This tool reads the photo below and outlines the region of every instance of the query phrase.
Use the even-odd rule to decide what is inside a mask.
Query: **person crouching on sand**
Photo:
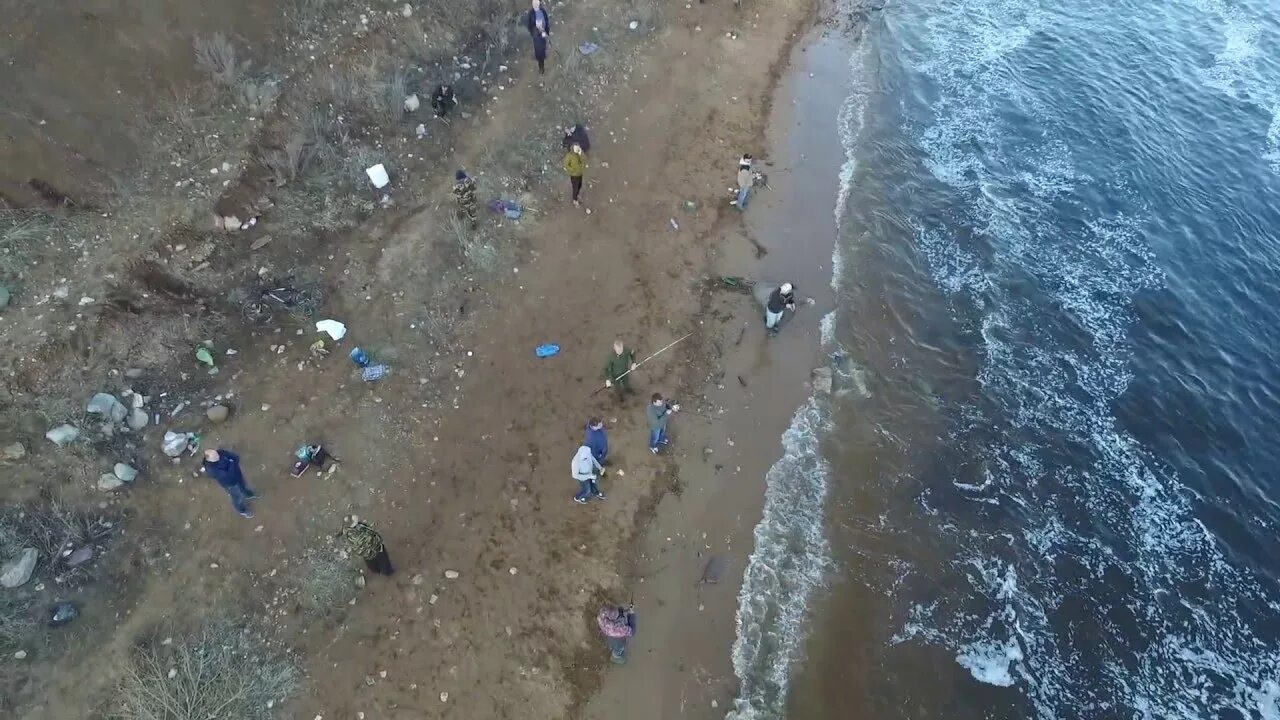
[[[784,283],[769,294],[766,304],[766,328],[772,334],[777,332],[785,310],[790,310],[794,312],[796,308],[795,303],[794,286],[790,283]]]
[[[597,617],[598,625],[604,637],[610,652],[610,658],[613,663],[621,665],[626,663],[626,654],[629,641],[635,636],[637,624],[634,605],[608,607],[601,610]]]
[[[343,519],[345,526],[337,535],[348,542],[351,553],[363,559],[370,571],[381,575],[390,576],[394,571],[381,535],[367,523],[353,515]]]

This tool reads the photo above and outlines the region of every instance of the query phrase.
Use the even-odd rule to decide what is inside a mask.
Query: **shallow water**
[[[738,717],[1159,718],[1279,718],[1280,565],[1273,540],[1280,517],[1279,452],[1268,431],[1280,420],[1280,375],[1272,362],[1280,328],[1280,241],[1280,23],[1267,0],[1058,3],[1023,0],[923,0],[874,11],[851,56],[854,91],[840,118],[849,159],[836,203],[840,223],[834,284],[840,300],[825,337],[837,376],[835,396],[800,410],[793,430],[818,429],[824,462],[791,451],[769,477],[771,493],[821,486],[823,540],[803,547],[824,551],[821,590],[774,599],[768,618],[800,625],[778,636],[807,636],[807,655],[758,653],[738,668],[744,682]],[[756,576],[770,577],[807,554],[774,539],[781,528],[810,527],[806,512],[766,517],[757,532]],[[760,602],[747,582],[744,607]]]

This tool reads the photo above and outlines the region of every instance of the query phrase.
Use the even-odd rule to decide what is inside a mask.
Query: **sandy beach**
[[[329,313],[344,318],[356,337],[406,368],[376,387],[353,384],[342,356],[296,377],[305,364],[255,345],[235,358],[253,372],[231,375],[229,389],[248,412],[210,431],[205,442],[238,449],[263,496],[250,523],[228,512],[221,493],[177,466],[135,511],[165,527],[183,550],[156,561],[136,548],[131,563],[160,568],[88,613],[84,627],[112,627],[109,641],[86,634],[69,650],[73,664],[108,666],[129,656],[135,638],[162,624],[182,628],[244,609],[302,666],[306,685],[282,711],[287,717],[710,717],[724,714],[737,691],[730,660],[737,592],[763,499],[763,478],[780,451],[778,438],[805,395],[810,370],[822,364],[817,341],[830,271],[831,203],[840,162],[830,125],[839,93],[831,59],[804,54],[816,11],[810,0],[767,4],[697,3],[664,7],[663,30],[642,44],[635,63],[589,123],[593,139],[582,211],[562,197],[538,211],[510,270],[471,296],[428,299],[468,313],[462,333],[432,361],[455,371],[429,388],[444,407],[429,407],[411,361],[425,332],[410,321],[404,289],[376,285],[419,254],[440,202],[399,210],[326,256],[323,270],[335,279]],[[276,577],[299,565],[304,549],[324,544],[343,515],[354,512],[381,530],[398,570],[392,580],[372,576],[344,610],[318,619],[300,612],[301,600],[277,590]],[[100,699],[119,679],[114,673],[44,675],[21,686],[34,718],[68,717]],[[794,283],[817,304],[804,307],[778,338],[766,339],[756,300],[708,287],[707,278],[723,274]],[[575,506],[568,463],[592,414],[605,418],[614,450],[603,502]],[[448,167],[470,165],[514,126],[541,90],[536,76],[527,78],[485,108],[492,120],[459,141]],[[690,339],[637,372],[636,395],[621,403],[597,389],[609,344],[621,336],[643,357],[692,331]],[[626,668],[610,666],[593,617],[603,603],[635,600],[642,627]],[[276,482],[280,457],[298,437],[324,437],[343,459],[338,473],[296,482]],[[676,398],[687,412],[673,420],[673,448],[656,458],[645,447],[644,400],[652,391]],[[758,156],[770,180],[743,215],[727,203],[737,158],[746,151]],[[711,554],[728,557],[728,570],[717,585],[694,585]],[[591,25],[591,3],[576,8],[562,35]],[[558,357],[537,360],[532,348],[549,341],[561,345]]]

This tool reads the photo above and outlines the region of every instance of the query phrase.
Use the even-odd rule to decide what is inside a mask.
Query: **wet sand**
[[[769,187],[756,192],[745,213],[745,223],[726,236],[715,265],[719,274],[749,276],[767,285],[793,281],[801,297],[814,297],[815,305],[802,305],[776,338],[765,336],[761,306],[752,296],[720,292],[712,311],[726,317],[713,343],[721,350],[717,371],[706,389],[706,403],[686,408],[711,415],[713,420],[688,415],[674,420],[684,493],[665,497],[643,538],[631,581],[640,627],[627,667],[610,667],[601,690],[586,707],[587,718],[720,718],[731,707],[738,688],[731,661],[739,587],[752,549],[752,531],[761,516],[766,474],[781,454],[780,437],[809,393],[810,370],[827,364],[819,343],[820,321],[830,307],[831,260],[836,228],[833,211],[844,154],[836,131],[837,110],[847,94],[848,52],[840,41],[816,28],[792,49],[788,67],[775,90],[764,147],[754,150],[758,166],[768,174]],[[709,556],[725,556],[729,567],[717,584],[696,584]],[[757,259],[756,244],[769,252]]]

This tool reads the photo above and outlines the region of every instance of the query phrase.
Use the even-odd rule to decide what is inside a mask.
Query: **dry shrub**
[[[21,597],[11,589],[0,594],[0,652],[7,653],[21,644],[36,627],[29,600]]]
[[[0,514],[0,557],[9,558],[24,548],[34,548],[39,552],[38,569],[42,568],[57,575],[56,582],[86,581],[92,578],[92,562],[73,567],[66,565],[63,552],[93,545],[97,554],[113,533],[113,523],[98,513],[79,510],[54,502],[25,508],[9,508]]]
[[[305,614],[314,618],[326,616],[337,610],[344,609],[357,592],[356,579],[359,574],[348,561],[343,559],[331,548],[307,550],[295,573],[293,583],[297,589],[299,602]]]
[[[215,33],[211,36],[198,36],[192,41],[197,66],[206,72],[217,83],[227,88],[235,88],[244,68],[238,63],[236,50],[229,40],[220,33]]]
[[[209,720],[213,718],[234,718],[238,720],[268,720],[275,714],[273,708],[283,703],[298,687],[299,673],[293,662],[262,645],[248,629],[219,623],[207,626],[194,635],[168,645],[151,640],[138,647],[124,669],[124,675],[108,717],[114,720]]]

